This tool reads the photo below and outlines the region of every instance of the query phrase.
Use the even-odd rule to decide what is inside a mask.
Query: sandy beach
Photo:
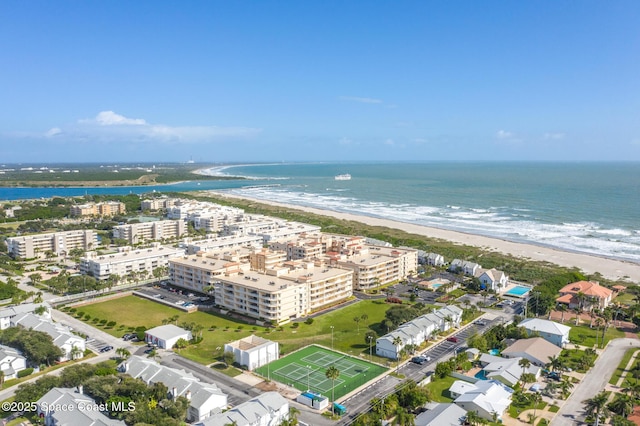
[[[569,252],[547,247],[508,241],[501,239],[488,237],[418,225],[396,221],[365,216],[286,204],[245,197],[239,197],[215,191],[210,191],[221,197],[245,199],[267,204],[299,210],[320,215],[330,216],[335,218],[360,222],[371,225],[398,229],[410,233],[445,240],[450,242],[483,248],[487,250],[494,251],[536,261],[545,261],[565,267],[576,267],[586,274],[600,273],[603,277],[614,280],[623,280],[635,283],[640,282],[640,264],[579,253]]]

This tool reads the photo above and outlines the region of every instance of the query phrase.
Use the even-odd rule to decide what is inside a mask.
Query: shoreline
[[[525,260],[549,262],[559,266],[571,268],[576,267],[587,275],[597,273],[608,279],[619,280],[636,283],[640,282],[640,264],[629,261],[615,259],[583,253],[567,251],[541,245],[509,241],[500,238],[490,237],[397,221],[324,209],[288,204],[242,196],[233,195],[218,191],[207,191],[223,198],[238,199],[246,200],[264,204],[298,210],[343,220],[354,221],[371,225],[397,229],[414,234],[444,240],[457,244],[473,246],[514,256]]]

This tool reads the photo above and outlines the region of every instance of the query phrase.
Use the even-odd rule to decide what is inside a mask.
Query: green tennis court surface
[[[262,366],[255,371],[264,377],[296,388],[301,391],[309,390],[330,397],[333,386],[336,400],[385,372],[387,369],[378,365],[356,358],[320,347],[312,345],[272,362],[267,366]],[[340,371],[340,377],[334,381],[327,379],[325,373],[332,365]]]

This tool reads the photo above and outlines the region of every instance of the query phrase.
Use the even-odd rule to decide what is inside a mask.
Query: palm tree
[[[563,303],[559,303],[556,308],[561,314],[561,323],[564,323],[564,315],[566,311],[567,313],[568,307]]]
[[[561,372],[564,363],[562,359],[560,357],[556,356],[551,356],[549,359],[549,363],[545,364],[553,372]]]
[[[410,413],[405,409],[399,406],[395,414],[395,418],[392,425],[405,426],[415,426],[415,419],[414,415]]]
[[[634,405],[634,399],[630,395],[623,393],[617,394],[612,402],[608,404],[608,409],[625,418],[633,411]]]
[[[466,417],[466,423],[470,425],[471,426],[476,426],[487,423],[486,422],[486,420],[479,416],[476,412],[472,411],[468,411]]]
[[[392,343],[396,349],[397,357],[397,369],[396,373],[397,373],[399,369],[400,353],[401,349],[400,347],[403,343],[403,341],[401,337],[397,336],[393,339]]]
[[[636,400],[640,398],[640,382],[636,378],[632,381],[628,379],[627,379],[625,383],[626,384],[624,388],[622,390],[623,393],[631,395]]]
[[[533,393],[531,401],[533,402],[534,411],[533,415],[535,420],[536,416],[537,406],[542,400],[542,396],[537,392],[536,392],[534,393]]]
[[[335,416],[335,411],[334,407],[335,401],[334,395],[335,385],[335,380],[339,378],[340,374],[340,372],[335,366],[331,366],[326,370],[325,374],[326,378],[331,380],[332,382],[332,411]]]
[[[123,347],[116,349],[115,353],[119,355],[122,359],[126,359],[131,355],[130,351],[125,348],[121,348]]]
[[[522,373],[523,375],[526,374],[526,370],[530,367],[531,363],[527,358],[522,358],[518,361],[518,365],[522,367]]]
[[[357,326],[357,333],[359,333],[359,322],[361,321],[361,317],[359,316],[357,316],[353,318],[354,322],[356,322]]]
[[[608,412],[607,406],[606,408],[608,397],[608,393],[602,391],[596,395],[592,398],[582,401],[585,407],[585,411],[588,416],[595,416],[595,421],[594,426],[599,426],[602,415],[603,416]]]
[[[78,347],[74,345],[71,349],[70,352],[70,359],[73,360],[80,356],[82,354],[82,350]]]

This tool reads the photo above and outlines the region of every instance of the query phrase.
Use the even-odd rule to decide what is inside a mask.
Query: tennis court
[[[386,368],[366,361],[317,346],[312,345],[272,362],[267,366],[262,366],[255,371],[264,377],[296,388],[301,391],[310,390],[331,397],[332,387],[337,399],[385,372]],[[327,378],[325,374],[330,366],[337,368],[340,373],[340,377],[333,381]]]

